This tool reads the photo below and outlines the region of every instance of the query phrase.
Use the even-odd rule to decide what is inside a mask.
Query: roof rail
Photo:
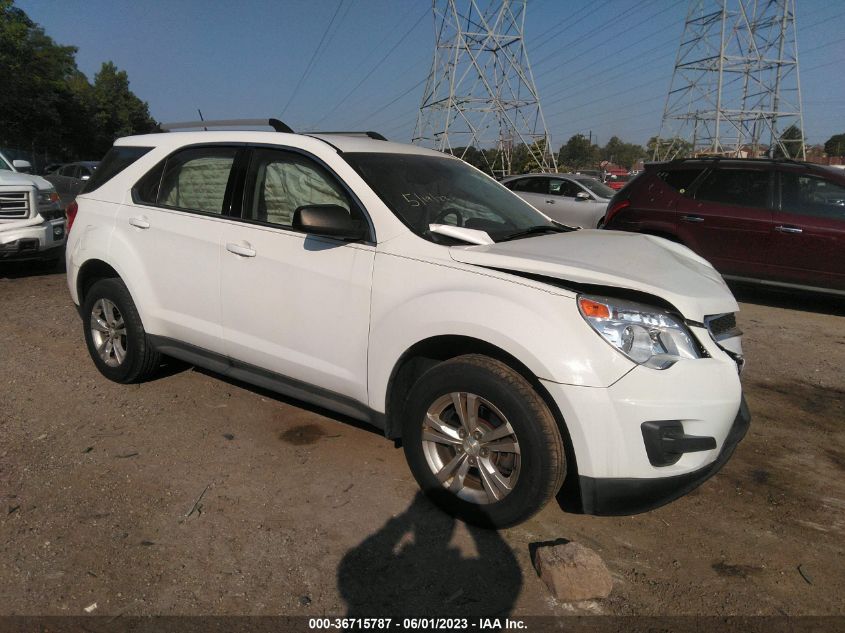
[[[273,118],[269,119],[247,119],[215,120],[180,122],[160,124],[160,128],[165,131],[171,131],[177,129],[220,127],[270,126],[277,132],[294,133],[293,129],[280,120]]]
[[[307,133],[310,135],[332,135],[355,136],[366,136],[372,139],[377,140],[387,141],[388,139],[380,133],[372,131],[316,131]]]

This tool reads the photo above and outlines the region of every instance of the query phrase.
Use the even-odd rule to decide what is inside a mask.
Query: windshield
[[[449,244],[456,243],[455,239],[432,233],[429,224],[443,224],[485,231],[496,242],[537,227],[559,230],[556,224],[492,179],[457,159],[413,154],[379,153],[346,153],[342,155],[395,214],[415,233],[431,241]]]
[[[576,178],[577,182],[588,189],[592,193],[600,197],[606,198],[610,198],[614,196],[616,192],[612,189],[598,180],[590,177],[584,177],[582,178]]]
[[[0,153],[0,170],[14,171],[11,166],[5,159],[5,157],[3,157]]]

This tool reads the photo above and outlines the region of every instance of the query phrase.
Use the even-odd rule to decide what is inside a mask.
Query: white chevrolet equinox
[[[296,134],[291,132],[201,131],[136,136],[118,140],[68,214],[67,270],[70,293],[82,316],[85,341],[100,373],[125,384],[151,377],[164,354],[371,423],[402,444],[410,469],[423,490],[445,510],[476,524],[502,528],[526,520],[557,494],[561,505],[592,514],[631,514],[657,507],[694,489],[725,463],[750,424],[739,378],[742,360],[735,299],[714,267],[685,247],[657,237],[623,232],[575,230],[550,220],[497,182],[458,159],[418,147],[388,142],[375,133]]]

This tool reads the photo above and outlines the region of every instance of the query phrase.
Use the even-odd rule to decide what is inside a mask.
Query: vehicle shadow
[[[451,542],[457,521],[432,504],[422,493],[418,493],[408,508],[401,514],[388,520],[381,529],[347,552],[338,566],[337,577],[339,592],[346,604],[348,618],[419,617],[452,618],[504,618],[510,614],[522,585],[522,573],[512,550],[498,532],[467,525],[477,554],[466,556]]]
[[[65,265],[64,258],[61,258],[59,263],[33,260],[16,262],[12,261],[4,262],[0,262],[0,279],[14,279],[28,277],[44,276],[63,273],[65,272]]]
[[[307,402],[283,395],[277,392],[261,387],[182,361],[166,357],[166,367],[164,362],[152,380],[162,379],[189,369],[214,379],[276,401],[310,412],[377,435],[382,438],[386,437],[384,431],[376,426]],[[397,443],[397,447],[401,445]]]
[[[729,286],[738,302],[743,303],[748,303],[786,309],[829,314],[836,316],[845,316],[845,297],[798,290],[784,289],[747,283],[730,281]]]

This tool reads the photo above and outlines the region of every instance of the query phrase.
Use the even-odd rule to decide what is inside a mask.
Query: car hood
[[[34,185],[39,189],[47,189],[53,186],[42,177],[38,176],[4,170],[0,172],[0,186],[30,186]]]
[[[455,246],[450,248],[451,257],[456,261],[484,267],[550,277],[580,284],[600,285],[640,291],[658,296],[675,306],[686,318],[701,322],[705,316],[738,311],[737,303],[721,276],[708,262],[684,246],[662,238],[634,233],[603,230],[581,230],[479,246]]]

